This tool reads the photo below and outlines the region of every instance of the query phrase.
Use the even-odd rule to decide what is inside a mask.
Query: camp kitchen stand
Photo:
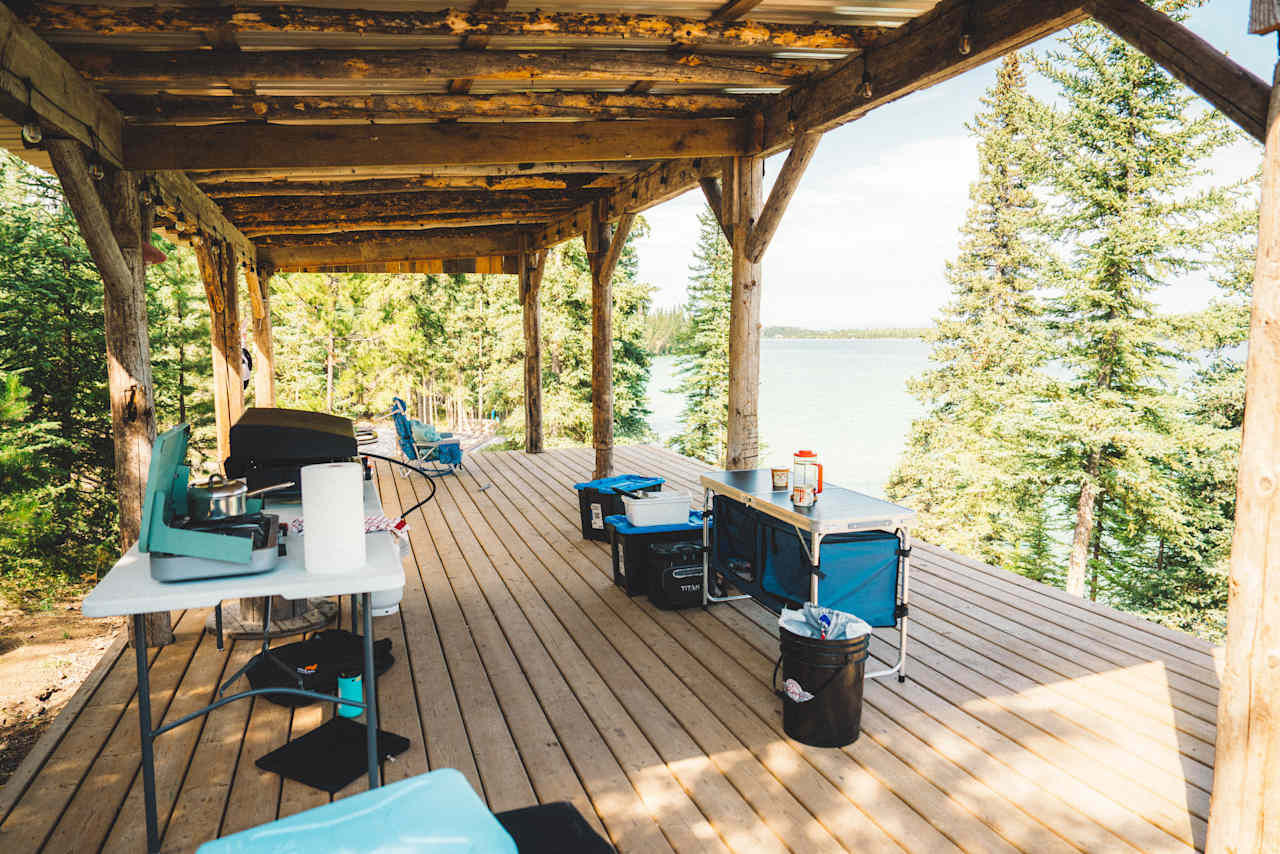
[[[703,518],[703,604],[753,598],[776,612],[781,600],[798,601],[804,594],[765,587],[766,560],[761,546],[753,560],[754,581],[745,581],[730,568],[728,555],[717,554],[716,545],[730,537],[727,513],[714,511],[716,497],[727,511],[732,503],[736,524],[751,527],[750,535],[763,539],[762,529],[792,528],[810,565],[807,602],[845,610],[838,601],[823,598],[820,580],[862,581],[842,569],[839,580],[819,569],[823,538],[866,532],[883,532],[896,540],[888,559],[896,559],[896,578],[881,581],[879,588],[871,592],[871,606],[878,616],[858,613],[873,626],[893,626],[896,622],[899,632],[899,658],[892,667],[866,674],[866,678],[882,678],[896,673],[900,682],[905,680],[908,634],[909,567],[911,546],[909,527],[917,518],[913,510],[827,483],[813,507],[797,507],[790,502],[790,490],[774,491],[770,469],[738,471],[716,471],[703,474],[699,480],[704,489]],[[728,596],[712,596],[712,570],[744,593]],[[829,544],[829,549],[863,545],[843,542]],[[860,601],[867,602],[867,593],[860,593]]]
[[[139,552],[136,543],[83,601],[82,612],[89,617],[132,616],[135,638],[139,719],[148,852],[155,854],[160,850],[156,800],[153,743],[157,736],[235,700],[265,693],[293,693],[329,700],[331,695],[318,695],[292,688],[267,688],[244,691],[221,698],[195,712],[153,730],[144,614],[193,608],[211,608],[226,600],[280,595],[288,599],[349,595],[360,595],[363,618],[363,673],[364,703],[345,701],[366,711],[368,776],[370,789],[380,786],[376,739],[377,718],[371,601],[371,592],[402,587],[405,583],[399,548],[388,531],[366,534],[366,564],[341,574],[310,574],[304,568],[302,538],[296,535],[284,538],[287,551],[272,570],[263,573],[167,583],[155,580],[151,573],[151,554]],[[364,482],[364,512],[366,516],[383,513],[375,484]],[[301,515],[301,503],[272,503],[271,510],[285,524]]]

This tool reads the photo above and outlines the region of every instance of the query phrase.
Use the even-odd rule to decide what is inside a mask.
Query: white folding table
[[[287,550],[274,569],[260,574],[166,583],[153,580],[150,571],[150,555],[131,548],[82,602],[82,611],[88,617],[131,616],[134,627],[148,854],[159,852],[153,746],[155,737],[228,703],[254,695],[288,693],[336,703],[338,697],[294,688],[252,689],[217,699],[213,704],[153,730],[144,613],[216,606],[226,599],[280,596],[291,599],[359,594],[363,613],[364,703],[344,700],[344,704],[362,707],[366,712],[368,777],[371,789],[379,785],[376,735],[377,731],[376,691],[373,658],[373,632],[370,593],[400,587],[405,583],[399,548],[389,531],[366,534],[366,564],[341,574],[311,574],[304,569],[302,537],[294,534],[282,538]],[[272,501],[266,509],[286,523],[301,516],[301,503]],[[381,515],[382,509],[375,484],[365,481],[364,515]]]
[[[794,528],[811,564],[809,602],[818,604],[820,551],[823,538],[831,534],[869,531],[893,532],[899,539],[900,568],[899,597],[899,659],[893,667],[867,674],[867,678],[878,678],[897,673],[900,682],[905,679],[909,598],[910,526],[917,518],[914,510],[828,483],[812,507],[798,507],[791,503],[789,490],[774,491],[770,469],[736,471],[716,471],[705,473],[699,479],[704,489],[703,576],[703,604],[751,598],[750,594],[712,596],[710,590],[710,538],[711,500],[713,495],[722,496],[788,524]]]

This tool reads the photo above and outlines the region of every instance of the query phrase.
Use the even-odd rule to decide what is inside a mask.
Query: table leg
[[[223,651],[224,647],[223,626],[223,611],[221,601],[215,607],[216,637],[216,647],[218,651]]]
[[[364,627],[364,675],[363,680],[366,711],[368,776],[370,789],[380,787],[377,739],[378,724],[376,681],[374,662],[371,593],[363,593],[361,597]]]
[[[156,799],[152,723],[145,615],[135,614],[133,618],[135,655],[137,672],[138,708],[145,816],[148,854],[158,854],[160,847]]]

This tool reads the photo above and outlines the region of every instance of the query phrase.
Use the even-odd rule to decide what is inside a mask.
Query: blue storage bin
[[[664,478],[631,474],[624,474],[575,484],[579,497],[582,537],[586,539],[608,542],[610,538],[605,521],[606,517],[621,513],[625,510],[620,492],[661,491]]]

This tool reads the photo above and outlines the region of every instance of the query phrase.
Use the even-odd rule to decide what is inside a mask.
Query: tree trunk
[[[1083,597],[1085,590],[1085,583],[1090,543],[1094,528],[1096,504],[1098,493],[1097,479],[1100,469],[1100,454],[1095,451],[1090,454],[1086,466],[1085,476],[1082,480],[1077,506],[1077,517],[1074,532],[1072,548],[1070,553],[1066,583],[1066,591],[1072,595]]]
[[[1246,393],[1229,582],[1228,627],[1219,697],[1213,792],[1206,850],[1210,854],[1258,854],[1280,850],[1280,665],[1280,305],[1280,63],[1276,68],[1269,108],[1260,206],[1259,239],[1252,299],[1252,313],[1246,371]]]
[[[121,544],[126,551],[138,538],[152,445],[156,435],[153,387],[150,362],[143,244],[150,232],[152,217],[151,205],[142,203],[140,182],[134,173],[110,169],[97,187],[88,173],[88,164],[78,141],[64,139],[47,141],[46,148],[90,253],[104,281],[105,339]],[[168,611],[146,615],[148,638],[152,646],[172,642],[173,638]]]
[[[736,157],[730,159],[725,178],[724,203],[731,208],[726,213],[726,221],[733,223],[731,242],[733,253],[731,305],[730,309],[728,406],[725,467],[730,470],[753,469],[758,466],[758,409],[760,342],[760,298],[761,264],[748,256],[748,238],[762,208],[763,157]]]
[[[326,412],[333,414],[334,398],[334,363],[335,357],[334,346],[334,337],[331,331],[327,336],[326,345]]]

